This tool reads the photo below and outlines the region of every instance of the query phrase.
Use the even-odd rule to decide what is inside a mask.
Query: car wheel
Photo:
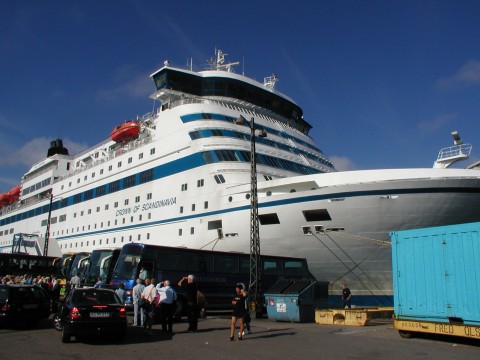
[[[65,327],[63,327],[62,332],[62,342],[65,343],[69,343],[70,341],[71,335],[66,331]]]
[[[62,331],[63,329],[63,324],[61,318],[62,317],[58,314],[55,314],[53,318],[54,326],[54,328],[58,331]]]

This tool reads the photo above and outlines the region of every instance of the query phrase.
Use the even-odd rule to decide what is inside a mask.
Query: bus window
[[[268,259],[265,259],[263,263],[263,270],[265,275],[283,275],[283,269],[280,261]]]
[[[159,265],[162,270],[171,270],[186,271],[186,258],[187,258],[184,254],[176,253],[168,250],[164,252],[161,252],[158,259]]]
[[[187,269],[188,272],[196,272],[205,274],[205,273],[213,271],[213,255],[209,254],[191,254],[188,256]]]
[[[250,274],[250,257],[244,257],[240,258],[240,273],[243,274]]]
[[[231,255],[227,254],[218,254],[215,258],[215,272],[219,273],[234,274],[238,274],[238,256]]]
[[[285,260],[284,266],[285,268],[285,276],[292,276],[305,275],[305,273],[303,267],[303,263],[300,261],[289,260]]]

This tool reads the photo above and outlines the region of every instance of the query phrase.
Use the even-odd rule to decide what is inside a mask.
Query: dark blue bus
[[[137,243],[130,243],[123,246],[113,273],[111,283],[113,287],[118,287],[118,283],[124,283],[127,294],[126,302],[127,306],[132,306],[132,290],[137,278],[155,278],[157,282],[168,280],[177,292],[177,311],[185,310],[185,298],[181,288],[176,285],[181,278],[190,274],[194,275],[207,299],[208,310],[225,310],[231,308],[231,302],[236,283],[243,283],[248,287],[250,275],[250,255],[246,253],[212,251],[149,245]],[[309,270],[306,259],[275,256],[261,255],[262,275],[261,281],[263,290],[267,290],[279,279],[315,279]]]
[[[91,253],[88,259],[88,263],[82,279],[82,285],[87,286],[94,286],[100,278],[100,280],[104,285],[108,285],[110,283],[113,272],[115,265],[120,253],[121,249],[119,248],[104,248],[100,249],[94,249]]]

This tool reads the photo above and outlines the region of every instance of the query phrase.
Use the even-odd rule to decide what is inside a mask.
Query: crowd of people
[[[132,292],[132,296],[134,312],[132,326],[142,326],[146,335],[152,335],[152,326],[156,318],[161,320],[162,332],[169,333],[173,333],[173,320],[175,315],[177,295],[169,280],[164,280],[157,283],[155,278],[138,278]],[[237,284],[235,293],[232,302],[233,311],[230,329],[230,340],[234,340],[234,334],[237,321],[240,320],[240,328],[237,340],[241,340],[246,333],[251,334],[248,295],[244,284]],[[188,332],[196,332],[198,329],[198,321],[200,310],[200,305],[199,301],[201,293],[198,284],[195,280],[194,275],[189,275],[180,279],[177,285],[182,289],[185,297],[186,312],[188,319]]]
[[[133,326],[143,326],[145,334],[152,335],[152,328],[155,318],[160,318],[163,332],[169,333],[173,333],[173,321],[176,309],[176,304],[177,296],[175,291],[170,285],[170,281],[166,280],[162,281],[157,284],[155,278],[146,278],[144,279],[138,278],[132,292],[134,312]],[[187,303],[189,302],[187,293]],[[190,324],[189,331],[191,328],[191,322]]]
[[[173,322],[177,308],[176,304],[177,298],[176,291],[172,288],[169,280],[164,280],[157,283],[155,278],[138,278],[132,292],[133,308],[134,312],[132,326],[143,326],[145,334],[152,335],[152,326],[156,319],[160,319],[163,333],[173,333]],[[248,295],[244,284],[238,283],[236,286],[232,301],[232,317],[230,327],[230,340],[234,340],[234,335],[237,321],[241,322],[237,340],[242,340],[244,333],[251,333]],[[21,276],[6,275],[0,278],[0,284],[24,284],[41,286],[48,294],[52,301],[52,311],[56,312],[61,294],[62,285],[55,275],[48,276],[35,276],[26,274]],[[181,278],[177,285],[184,291],[186,310],[188,321],[188,332],[196,332],[198,328],[199,306],[199,287],[193,274]],[[66,286],[65,292],[82,285],[79,277],[76,273]],[[126,299],[126,292],[122,283],[115,291],[123,304]],[[100,278],[95,287],[101,287],[102,284]]]

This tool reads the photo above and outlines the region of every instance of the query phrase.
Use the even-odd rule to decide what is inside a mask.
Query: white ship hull
[[[250,163],[238,160],[238,153],[249,151],[249,141],[238,137],[239,126],[222,118],[254,116],[258,124],[277,134],[269,137],[274,143],[257,143],[257,153],[269,156],[305,165],[308,172],[314,168],[320,173],[309,175],[297,175],[290,169],[291,163],[286,163],[285,168],[275,167],[266,160],[257,164],[261,254],[306,257],[312,274],[319,280],[330,282],[330,294],[339,295],[342,283],[347,282],[355,297],[355,304],[391,304],[392,290],[390,231],[480,221],[480,173],[476,170],[450,169],[413,169],[330,172],[328,161],[312,161],[308,156],[322,157],[321,152],[312,150],[313,141],[307,136],[260,107],[245,106],[229,100],[196,98],[186,100],[170,93],[169,104],[142,118],[142,132],[137,140],[120,144],[107,140],[75,156],[56,154],[34,165],[23,178],[21,202],[1,209],[0,250],[10,252],[14,247],[12,240],[14,233],[36,234],[42,250],[48,233],[50,256],[66,252],[90,251],[102,247],[120,247],[129,241],[161,245],[248,252],[250,247]],[[301,152],[288,152],[288,146],[293,143]],[[243,76],[228,74],[232,78],[244,80]],[[201,137],[202,131],[209,131],[211,136]],[[154,96],[166,96],[159,90]],[[212,151],[219,158],[213,162]],[[23,248],[29,253],[35,248]],[[226,148],[230,155],[222,153]],[[222,131],[222,136],[213,136]]]

